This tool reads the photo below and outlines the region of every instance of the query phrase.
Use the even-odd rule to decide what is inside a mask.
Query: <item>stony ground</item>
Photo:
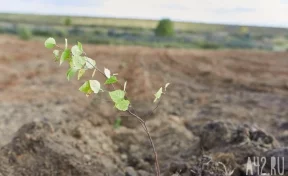
[[[153,137],[158,154],[162,175],[208,175],[228,175],[232,171],[235,176],[245,175],[247,158],[255,156],[285,156],[287,161],[288,131],[288,53],[281,53],[258,51],[230,50],[213,51],[191,50],[156,49],[138,47],[124,47],[83,45],[87,55],[96,60],[100,68],[107,67],[128,82],[127,87],[128,95],[138,114],[145,119]],[[75,80],[68,82],[65,77],[67,66],[60,67],[53,60],[52,52],[44,48],[42,41],[22,41],[14,37],[2,35],[0,39],[0,68],[2,72],[0,76],[0,175],[59,176],[90,176],[107,175],[150,176],[154,175],[152,151],[146,136],[137,120],[127,114],[116,112],[106,96],[86,98],[77,88],[89,77],[88,75],[79,81]],[[167,82],[171,84],[158,109],[151,115],[147,116],[153,107],[153,94]],[[116,117],[121,117],[123,124],[116,130],[113,126]],[[267,165],[265,172],[271,171]],[[284,169],[288,170],[287,162]]]

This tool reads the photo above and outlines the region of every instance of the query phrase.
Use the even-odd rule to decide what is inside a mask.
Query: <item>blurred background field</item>
[[[167,37],[159,36],[155,36],[155,31],[158,21],[154,20],[131,19],[87,17],[42,15],[20,14],[16,14],[0,13],[0,33],[15,35],[19,35],[19,37],[26,40],[31,39],[43,39],[51,36],[56,38],[60,41],[65,38],[69,38],[72,42],[80,40],[84,43],[114,45],[137,45],[164,48],[188,48],[219,49],[230,48],[237,49],[257,49],[275,51],[286,51],[288,48],[288,29],[284,28],[247,26],[197,23],[183,22],[174,22],[175,34]]]

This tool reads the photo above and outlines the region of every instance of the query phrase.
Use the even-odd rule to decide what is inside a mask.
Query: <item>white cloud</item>
[[[21,0],[10,0],[1,2],[0,12],[18,12],[50,14],[59,14],[82,15],[100,16],[121,17],[143,18],[158,19],[164,17],[168,17],[175,20],[220,23],[248,24],[257,25],[288,26],[288,2],[284,0],[217,0],[219,1],[211,0],[147,0],[100,0],[96,1],[90,0],[75,1],[71,0],[70,1],[66,0],[61,1],[55,0],[46,1],[42,0],[26,0],[26,3]]]

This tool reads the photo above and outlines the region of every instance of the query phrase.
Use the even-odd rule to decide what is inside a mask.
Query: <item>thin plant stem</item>
[[[146,133],[149,139],[151,146],[153,149],[154,156],[155,160],[155,168],[156,176],[160,176],[160,169],[159,165],[157,152],[153,141],[149,131],[146,125],[146,122],[140,117],[133,113],[128,109],[127,112],[130,113],[130,114],[138,119]]]

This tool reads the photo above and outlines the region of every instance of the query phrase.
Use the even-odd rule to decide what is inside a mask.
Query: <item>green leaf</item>
[[[70,49],[65,49],[61,55],[60,64],[61,65],[64,61],[69,59],[70,57],[70,52],[71,54]]]
[[[78,80],[80,80],[80,79],[84,74],[86,70],[84,69],[80,69],[78,72]]]
[[[82,43],[78,42],[78,46],[79,50],[82,52],[81,55],[83,52],[83,48]]]
[[[57,61],[60,59],[60,55],[59,57],[60,51],[58,50],[54,50],[53,53],[56,60]]]
[[[114,103],[115,101],[115,106],[118,110],[122,111],[126,111],[128,108],[130,103],[129,101],[124,99],[125,95],[125,92],[121,90],[114,90],[116,91],[109,92],[109,94],[111,98],[113,101]]]
[[[67,72],[67,75],[66,73],[68,81],[71,80],[71,79],[75,74],[77,71],[78,70],[74,68],[70,68]]]
[[[75,55],[72,57],[72,65],[75,69],[79,69],[83,68],[83,67],[86,62],[84,57]],[[71,67],[71,62],[70,65]]]
[[[86,81],[79,89],[79,90],[87,95],[87,96],[91,94],[92,92],[92,90],[90,86],[90,81]]]
[[[116,103],[116,104],[124,99],[125,95],[125,92],[121,90],[114,90],[116,91],[109,92],[109,94],[114,103]]]
[[[154,94],[155,96],[154,102],[156,102],[161,96],[163,92],[162,89],[162,87]]]
[[[120,117],[117,117],[114,123],[114,129],[116,129],[120,127],[121,125],[122,120],[121,119]]]
[[[48,38],[45,42],[45,47],[49,49],[54,48],[56,46],[56,42],[55,39],[50,37],[51,38]]]
[[[74,67],[73,60],[72,58],[69,62],[70,68]]]
[[[73,55],[75,56],[79,56],[84,52],[81,50],[80,49],[78,46],[79,45],[74,45],[71,49]]]
[[[93,92],[96,93],[97,93],[101,90],[102,90],[100,86],[100,85],[99,81],[95,80],[89,80],[90,86]]]
[[[117,77],[116,76],[112,76],[106,80],[105,83],[106,84],[112,84],[117,82]]]
[[[86,57],[84,57],[86,62],[85,67],[85,68],[90,69],[94,69],[96,66],[96,61],[90,58]]]
[[[125,111],[128,110],[128,109],[130,102],[127,100],[122,99],[124,100],[120,101],[117,103],[115,105],[116,108],[121,111]]]

